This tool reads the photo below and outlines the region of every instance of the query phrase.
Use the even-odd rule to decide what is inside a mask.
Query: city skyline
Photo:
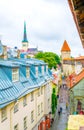
[[[65,1],[57,0],[35,0],[28,1],[30,0],[17,0],[19,1],[13,0],[2,0],[4,1],[0,1],[0,20],[1,18],[0,25],[0,35],[2,35],[2,44],[9,46],[7,47],[12,47],[16,46],[19,48],[21,48],[21,43],[23,38],[24,20],[26,21],[27,32],[27,36],[29,43],[29,47],[38,47],[39,50],[54,52],[58,54],[60,54],[60,51],[64,41],[65,40],[67,41],[71,49],[71,52],[72,56],[84,55],[84,52],[81,41],[74,22],[73,17],[71,13],[69,8],[68,1],[66,0]]]

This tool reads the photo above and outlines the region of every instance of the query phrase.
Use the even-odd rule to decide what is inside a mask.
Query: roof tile
[[[64,51],[71,51],[71,50],[66,40],[65,40],[62,47],[61,52]]]
[[[66,80],[67,81],[67,85],[71,88],[75,86],[77,84],[84,78],[84,68],[78,75],[74,73],[70,75],[69,76]]]

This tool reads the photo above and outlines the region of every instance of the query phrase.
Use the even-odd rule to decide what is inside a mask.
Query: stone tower
[[[28,42],[26,29],[26,22],[24,20],[24,33],[22,43],[22,49],[23,51],[27,51],[28,49]]]
[[[71,64],[72,60],[71,59],[71,50],[66,40],[65,40],[61,49],[62,65],[62,70],[65,76],[66,75],[67,76],[72,73],[72,70],[73,68]]]
[[[62,61],[64,60],[62,59],[69,58],[71,57],[71,50],[66,40],[65,40],[62,47],[61,52]]]

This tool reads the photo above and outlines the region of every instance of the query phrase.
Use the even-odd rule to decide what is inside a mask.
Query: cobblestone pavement
[[[68,90],[65,86],[64,88],[62,84],[62,87],[60,88],[59,97],[58,104],[56,112],[55,117],[51,130],[65,130],[66,129],[66,125],[68,120],[69,111],[69,107],[67,110],[66,107],[66,103],[68,103]],[[58,111],[61,106],[62,108],[62,112],[60,116],[58,115]]]

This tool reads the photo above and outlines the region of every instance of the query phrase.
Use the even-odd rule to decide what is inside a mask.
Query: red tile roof
[[[69,76],[69,78],[68,76],[66,80],[67,82],[67,86],[71,88],[73,87],[81,81],[84,77],[84,68],[78,75],[74,73]]]
[[[65,58],[62,60],[68,60],[66,61],[70,60],[68,61],[74,61],[74,58]]]
[[[84,56],[79,56],[81,57],[76,57],[75,60],[84,60]]]
[[[66,40],[65,40],[62,47],[61,52],[64,51],[71,51],[69,46]]]

